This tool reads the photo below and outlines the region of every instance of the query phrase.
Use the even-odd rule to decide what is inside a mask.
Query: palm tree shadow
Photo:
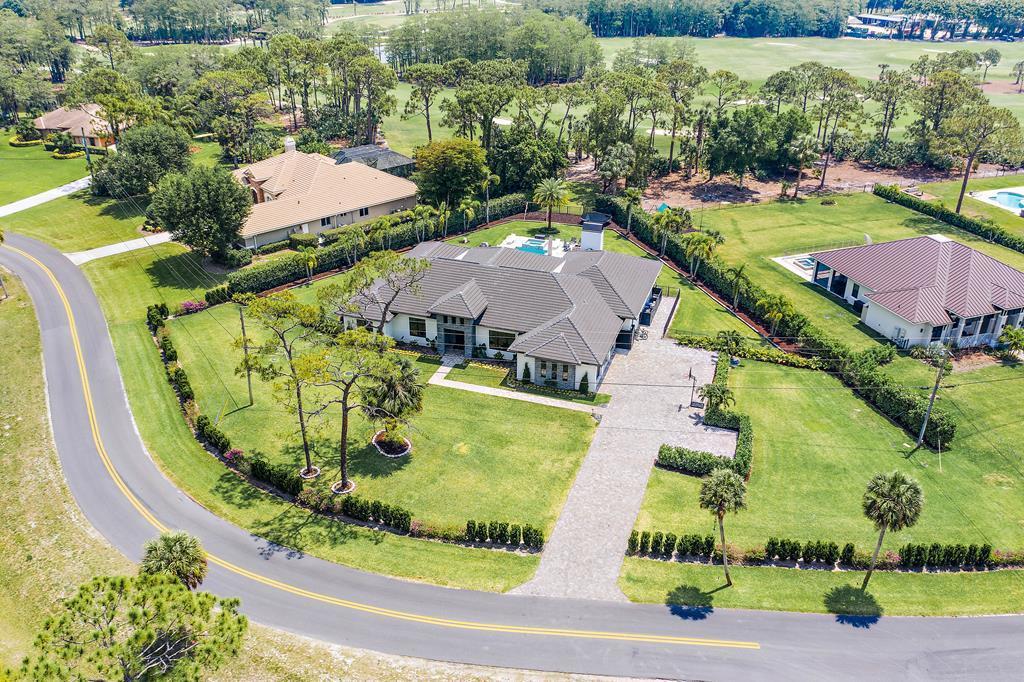
[[[679,585],[668,593],[665,600],[671,614],[686,620],[704,620],[714,611],[713,604],[713,594],[727,586],[723,585],[709,592],[705,592],[696,586],[688,585]]]
[[[824,606],[829,613],[835,614],[837,623],[858,628],[870,628],[879,621],[883,613],[883,608],[873,595],[853,585],[842,585],[831,588],[824,596]]]

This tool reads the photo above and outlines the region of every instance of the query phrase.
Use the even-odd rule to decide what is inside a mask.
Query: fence
[[[940,179],[930,178],[920,178],[922,179],[886,182],[861,184],[846,183],[835,185],[828,185],[829,190],[844,192],[853,192],[857,191],[871,193],[875,184],[894,185],[902,189],[906,189],[928,183],[945,181]],[[1016,169],[1003,169],[981,170],[973,172],[970,177],[971,180],[1008,176],[1024,175],[1024,168]],[[949,178],[950,181],[961,179],[963,175]]]
[[[865,240],[846,240],[820,243],[799,249],[786,251],[781,254],[782,257],[786,257],[805,254],[832,250],[856,246],[862,246],[870,242],[865,234]]]

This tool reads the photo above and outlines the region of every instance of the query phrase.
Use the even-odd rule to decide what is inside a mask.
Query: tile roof
[[[950,313],[962,318],[976,317],[1004,310],[1024,309],[1024,273],[963,244],[939,235],[930,235],[900,240],[810,254],[813,258],[871,290],[867,298],[911,322],[944,325],[951,323]]]
[[[109,125],[98,115],[101,109],[100,105],[93,103],[87,103],[72,107],[61,107],[34,119],[33,123],[36,128],[44,130],[59,130],[81,135],[82,128],[87,129],[86,136],[108,136],[111,132]]]
[[[416,194],[416,185],[410,181],[361,164],[337,164],[329,157],[295,151],[286,152],[232,172],[243,185],[248,177],[261,185],[264,191],[274,195],[274,199],[253,205],[251,214],[241,232],[244,238],[307,222],[364,208],[411,197]]]
[[[446,314],[477,319],[479,326],[520,333],[510,350],[553,360],[575,364],[601,364],[614,345],[623,320],[635,318],[646,301],[660,271],[660,263],[624,254],[604,254],[597,252],[571,252],[560,258],[531,254],[513,249],[492,247],[466,248],[446,243],[424,242],[412,249],[408,256],[429,259],[431,265],[416,291],[402,291],[391,306],[393,312],[425,317],[431,314]],[[381,312],[364,307],[363,314],[378,319]],[[642,292],[643,300],[638,302],[638,292]]]

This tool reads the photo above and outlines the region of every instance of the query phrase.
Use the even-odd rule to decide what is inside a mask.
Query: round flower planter
[[[307,480],[311,480],[316,478],[320,475],[321,471],[320,467],[313,466],[308,472],[304,469],[300,469],[299,474],[302,479]]]
[[[412,445],[409,439],[402,437],[406,447],[400,452],[391,452],[382,447],[378,441],[380,440],[385,432],[383,429],[374,434],[371,442],[381,455],[390,458],[398,458],[408,455],[412,449]]]
[[[332,485],[331,488],[332,493],[341,495],[344,494],[350,494],[355,490],[356,486],[354,481],[349,480],[347,488],[342,489],[340,480]]]

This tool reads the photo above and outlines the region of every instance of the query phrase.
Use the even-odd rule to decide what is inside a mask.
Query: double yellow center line
[[[384,608],[311,591],[259,574],[227,561],[212,554],[207,554],[210,562],[236,574],[281,591],[336,606],[388,618],[446,628],[516,634],[682,645],[760,650],[760,644],[752,642],[621,632],[599,631],[500,624],[449,619]],[[20,249],[5,244],[9,249],[35,264],[48,277],[61,300],[66,313],[93,441],[105,468],[118,489],[136,510],[158,531],[165,532],[169,530],[131,491],[115,469],[105,447],[99,429],[88,376],[72,307],[61,285],[51,270],[37,258]]]

